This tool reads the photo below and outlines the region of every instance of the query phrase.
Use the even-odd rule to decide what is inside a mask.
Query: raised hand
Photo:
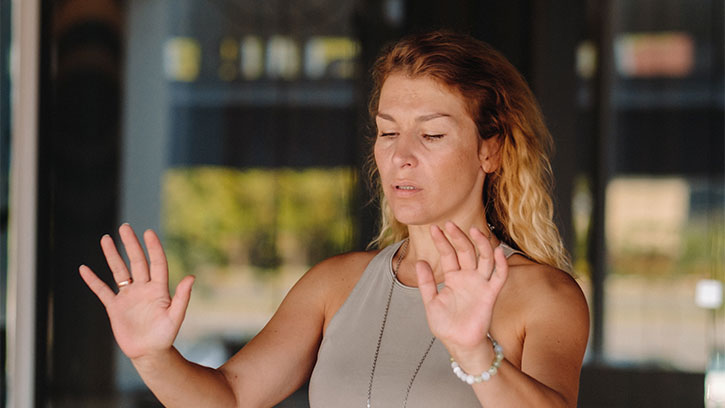
[[[505,282],[508,271],[507,260],[501,248],[493,249],[487,237],[478,228],[470,228],[470,238],[453,223],[449,222],[444,225],[450,241],[440,228],[434,225],[430,230],[432,238],[440,255],[440,266],[444,275],[445,286],[438,292],[430,265],[424,261],[416,262],[416,269],[419,289],[425,306],[429,326],[433,334],[442,341],[452,354],[466,353],[470,350],[474,350],[487,342],[486,337],[490,327],[494,304]]]
[[[148,356],[170,349],[182,324],[188,304],[194,279],[191,275],[186,277],[177,285],[174,297],[170,297],[168,286],[168,270],[166,258],[161,244],[156,234],[151,229],[144,232],[144,241],[148,250],[149,263],[133,230],[127,223],[118,229],[129,259],[130,271],[120,255],[111,237],[106,234],[101,240],[101,247],[119,289],[117,294],[102,281],[91,269],[84,265],[79,268],[81,276],[90,289],[94,292],[106,308],[115,338],[124,354],[132,359]]]

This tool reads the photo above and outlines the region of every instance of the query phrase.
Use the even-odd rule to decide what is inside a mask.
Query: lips
[[[397,181],[392,184],[392,186],[395,192],[401,194],[406,194],[418,192],[422,189],[414,183],[407,181]]]

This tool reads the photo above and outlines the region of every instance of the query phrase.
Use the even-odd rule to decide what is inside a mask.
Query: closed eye
[[[379,137],[386,137],[395,136],[399,133],[393,132],[383,132],[379,134]]]
[[[444,134],[425,134],[422,136],[426,139],[432,140],[436,139],[440,139],[444,137]]]

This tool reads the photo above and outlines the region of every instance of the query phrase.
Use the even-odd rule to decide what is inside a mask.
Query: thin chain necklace
[[[371,408],[371,404],[372,386],[383,335],[385,328],[392,297],[395,281],[402,261],[407,254],[409,239],[406,239],[401,248],[399,257],[393,270],[393,275],[382,322],[373,360],[367,396],[367,408]],[[405,396],[403,403],[403,407],[407,407],[407,400],[414,381],[423,363],[430,351],[435,340],[435,336],[433,336],[428,346],[418,364],[408,384]]]

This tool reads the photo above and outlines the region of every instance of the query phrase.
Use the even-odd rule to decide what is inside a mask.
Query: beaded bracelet
[[[498,369],[504,357],[503,353],[503,349],[489,334],[488,337],[492,342],[495,355],[493,362],[489,369],[481,374],[476,376],[466,373],[452,357],[451,360],[451,366],[455,375],[460,379],[470,385],[490,380],[491,377],[497,374]]]

